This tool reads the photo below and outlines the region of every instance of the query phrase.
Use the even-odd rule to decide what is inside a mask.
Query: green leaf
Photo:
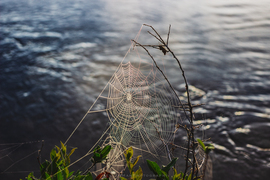
[[[206,150],[205,153],[208,154],[210,153],[212,149],[211,148],[207,148],[206,146]],[[213,147],[213,149],[214,149],[214,148]]]
[[[94,157],[99,158],[101,157],[100,153],[94,153]]]
[[[66,156],[66,153],[67,149],[65,145],[60,141],[61,145],[62,151],[63,154],[61,155]]]
[[[131,159],[133,155],[133,150],[131,146],[126,152],[125,156],[127,161],[130,162]]]
[[[51,150],[50,157],[52,161],[56,158],[56,150],[54,148]]]
[[[28,180],[33,180],[31,176],[29,177],[29,176],[25,178]]]
[[[122,180],[128,180],[126,178],[122,177],[119,178]]]
[[[94,150],[94,152],[100,153],[101,151],[101,150],[100,146],[97,146]]]
[[[79,176],[75,176],[74,178],[71,179],[74,180],[83,180],[84,177],[81,175],[77,175]]]
[[[74,171],[73,171],[69,173],[68,176],[69,177],[71,177],[73,175]]]
[[[106,157],[109,152],[111,148],[111,146],[110,145],[106,146],[104,149],[100,150],[102,149],[98,146],[95,148],[93,158],[92,156],[92,161],[94,164],[99,163],[106,159]]]
[[[32,171],[30,174],[29,172],[29,175],[25,178],[28,180],[34,180],[31,178],[35,176],[34,175]]]
[[[127,163],[127,164],[131,174],[133,173],[133,171],[134,165],[130,162]]]
[[[181,174],[182,179],[184,179],[184,173],[183,172],[179,173]]]
[[[206,146],[206,153],[209,154],[211,150],[215,149],[215,148],[212,144],[208,144],[210,145]]]
[[[61,151],[59,147],[58,146],[54,146],[57,148],[59,154],[60,150]]]
[[[148,167],[150,168],[150,169],[155,175],[162,176],[163,173],[162,173],[160,168],[157,163],[153,161],[147,160]]]
[[[167,175],[168,173],[172,166],[173,167],[174,166],[178,158],[174,158],[168,165],[162,168],[163,171],[166,172]]]
[[[162,177],[158,177],[157,180],[161,180],[166,179],[164,180],[169,180],[168,174],[165,172],[161,170],[162,174]]]
[[[172,180],[181,180],[182,179],[180,175],[181,174],[174,174]]]
[[[140,166],[139,169],[135,172],[132,173],[132,178],[130,179],[137,180],[141,180],[143,176],[143,172]]]
[[[64,170],[62,171],[64,179],[67,179],[69,176],[69,171],[68,167],[64,167]]]
[[[131,163],[131,159],[133,155],[133,151],[132,147],[131,147],[126,150],[126,154],[125,152],[124,155],[126,159],[128,168],[129,168],[130,174],[134,173],[133,172],[133,167],[135,166]]]
[[[63,175],[61,171],[60,171],[58,172],[57,173],[57,180],[63,180],[64,179]]]
[[[187,180],[191,180],[192,174],[190,174],[187,179]]]
[[[45,173],[45,179],[47,180],[51,180],[51,179],[50,175],[46,172]]]
[[[88,172],[88,173],[85,178],[85,180],[93,180],[93,178],[91,172]]]
[[[174,173],[172,180],[181,180],[182,178],[182,172],[181,172],[178,174],[176,169],[174,168],[173,167]]]
[[[206,149],[204,143],[198,138],[197,139],[198,143],[199,143],[205,152]]]
[[[46,178],[45,173],[45,171],[46,173],[50,165],[50,162],[46,160],[44,160],[46,161],[42,163],[40,167],[40,170],[42,178],[45,179]]]
[[[72,179],[73,180],[80,180],[84,177],[81,175],[81,171],[77,171]]]
[[[100,153],[103,159],[105,159],[108,154],[109,153],[111,149],[111,145],[109,145],[105,146],[102,150],[101,153]]]
[[[77,148],[73,148],[68,155],[69,158],[74,152]]]
[[[92,162],[96,164],[97,163],[102,162],[102,158],[100,154],[101,153],[96,153],[98,152],[94,153],[93,157],[92,158]]]
[[[139,160],[139,158],[142,156],[141,155],[137,156],[137,157],[133,163],[132,163],[134,167],[136,165]]]
[[[205,151],[206,154],[209,154],[211,150],[215,149],[214,145],[210,144],[206,146],[204,151]]]
[[[58,172],[59,168],[59,165],[54,161],[52,161],[50,167],[48,169],[50,174],[54,174]]]
[[[177,171],[173,166],[174,175],[177,175]]]
[[[206,147],[209,149],[215,149],[214,145],[210,144]]]

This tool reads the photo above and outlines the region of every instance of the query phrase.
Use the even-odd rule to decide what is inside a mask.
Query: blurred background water
[[[192,87],[195,103],[206,104],[196,110],[196,119],[205,124],[205,131],[206,137],[210,137],[217,148],[212,155],[213,167],[213,179],[267,179],[270,175],[270,15],[270,0],[228,0],[214,1],[210,0],[146,1],[139,0],[135,1],[107,0],[96,1],[82,0],[75,1],[67,0],[1,0],[0,5],[0,46],[0,118],[1,122],[0,131],[0,179],[17,179],[25,177],[30,171],[39,171],[35,153],[41,146],[40,139],[45,141],[42,155],[48,154],[49,150],[60,141],[65,141],[69,135],[103,88],[124,56],[130,45],[130,39],[134,38],[143,23],[151,24],[166,38],[168,24],[172,25],[170,40],[170,45],[183,64],[188,81]],[[78,137],[75,144],[87,144],[87,148],[92,145],[104,130],[104,124],[107,120],[104,115],[96,114],[89,121],[76,132]],[[179,72],[174,61],[165,65],[172,75],[172,83],[179,93],[183,88],[182,84],[177,83]]]

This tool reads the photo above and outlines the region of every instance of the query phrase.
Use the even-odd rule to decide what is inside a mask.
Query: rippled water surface
[[[170,46],[182,62],[192,91],[193,103],[206,104],[196,109],[196,123],[205,123],[205,136],[211,139],[217,148],[212,155],[213,171],[213,179],[268,179],[270,174],[270,2],[266,0],[202,1],[117,1],[104,0],[100,1],[91,1],[83,0],[79,1],[49,0],[44,1],[20,0],[1,0],[0,5],[1,12],[0,19],[0,51],[1,55],[0,64],[0,116],[1,120],[0,133],[0,176],[4,179],[17,179],[25,177],[30,171],[38,171],[38,165],[36,161],[36,154],[30,155],[41,147],[40,139],[45,141],[43,154],[48,154],[49,150],[60,141],[65,141],[108,81],[130,46],[130,39],[134,38],[143,23],[152,24],[165,38],[168,30],[168,24],[172,25],[170,40]],[[107,120],[103,114],[94,114],[76,133],[78,139],[73,141],[74,147],[82,144],[93,145],[103,131]],[[183,84],[179,80],[180,74],[175,62],[172,60],[165,63],[168,75],[175,88],[179,93],[183,92]],[[11,143],[22,143],[14,146]]]

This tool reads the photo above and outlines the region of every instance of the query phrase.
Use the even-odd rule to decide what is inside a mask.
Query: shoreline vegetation
[[[212,175],[212,172],[208,170],[209,153],[214,149],[213,145],[207,142],[208,140],[202,140],[195,137],[195,130],[201,128],[202,125],[193,124],[194,118],[194,108],[203,105],[201,104],[193,104],[190,95],[189,85],[183,68],[179,60],[169,46],[169,39],[171,27],[170,25],[165,41],[152,25],[143,24],[143,27],[149,28],[148,32],[151,38],[155,38],[158,44],[153,44],[143,45],[136,40],[132,40],[133,46],[140,48],[146,52],[153,62],[155,66],[166,82],[174,96],[177,97],[178,104],[177,108],[183,113],[187,121],[187,124],[183,124],[179,123],[175,124],[175,132],[180,129],[184,130],[187,136],[186,143],[186,147],[179,147],[172,142],[170,148],[167,142],[165,142],[159,129],[153,124],[156,130],[158,137],[164,146],[167,153],[168,164],[162,166],[151,160],[146,160],[148,167],[153,174],[144,174],[144,169],[137,165],[141,155],[134,157],[134,147],[130,146],[128,147],[120,145],[123,150],[118,156],[124,156],[124,166],[123,170],[119,172],[112,171],[107,167],[111,166],[110,159],[115,151],[117,151],[118,146],[107,145],[94,147],[93,151],[87,154],[91,154],[91,166],[83,171],[78,170],[77,172],[71,171],[70,173],[69,167],[74,163],[71,163],[70,156],[75,152],[76,148],[68,150],[66,143],[60,142],[61,146],[60,147],[56,146],[51,151],[50,156],[50,160],[40,161],[42,146],[39,151],[38,156],[38,161],[40,169],[40,174],[37,178],[32,171],[26,178],[28,180],[90,180],[112,179],[131,180],[152,179],[161,180],[198,180],[211,179]],[[183,104],[167,77],[158,64],[154,56],[150,53],[149,48],[162,52],[164,56],[169,55],[177,62],[184,81],[186,90],[187,102]],[[173,153],[175,148],[182,148],[185,152],[183,157],[174,157]],[[184,161],[185,166],[182,171],[176,170],[176,164],[180,161]],[[126,96],[126,101],[130,102],[133,97],[131,93]],[[100,167],[99,173],[94,173],[92,169],[96,166]],[[123,173],[125,169],[127,169],[129,174]]]

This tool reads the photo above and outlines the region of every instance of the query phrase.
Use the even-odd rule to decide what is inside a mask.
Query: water
[[[183,64],[189,83],[193,86],[194,102],[206,104],[196,109],[196,120],[205,124],[206,137],[210,137],[217,148],[212,155],[213,167],[213,179],[266,179],[270,174],[270,120],[270,13],[269,1],[243,1],[239,0],[229,1],[166,1],[88,1],[84,0],[78,1],[50,0],[42,1],[20,0],[2,0],[0,4],[1,12],[0,20],[1,26],[0,94],[1,124],[0,149],[12,147],[11,143],[24,143],[16,150],[17,146],[1,152],[0,167],[2,179],[17,179],[25,177],[30,171],[38,171],[38,166],[35,154],[26,158],[26,156],[40,148],[41,144],[35,141],[44,140],[45,142],[42,154],[46,156],[51,148],[60,141],[65,141],[68,136],[88,109],[105,85],[124,56],[130,45],[130,39],[134,38],[143,23],[152,24],[165,38],[168,28],[168,24],[172,25],[170,40],[170,45]],[[105,128],[106,118],[103,114],[94,114],[76,133],[79,140],[74,141],[72,145],[77,146],[81,144],[93,144]],[[171,81],[178,92],[182,92],[184,86],[178,82],[180,74],[174,62],[170,61],[166,66],[170,73]],[[83,155],[83,151],[78,150],[77,156]],[[7,152],[11,154],[5,156]]]

